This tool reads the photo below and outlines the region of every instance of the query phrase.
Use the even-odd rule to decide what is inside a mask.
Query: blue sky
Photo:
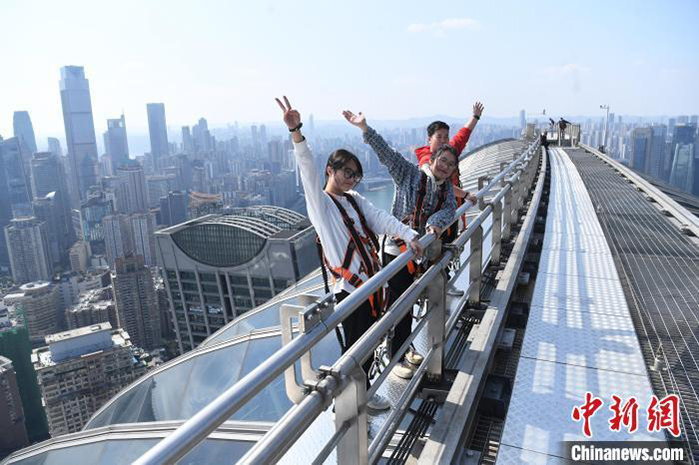
[[[90,82],[97,137],[106,129],[106,118],[117,117],[124,109],[128,130],[143,131],[146,127],[146,102],[165,102],[168,123],[173,129],[206,116],[212,126],[233,122],[276,121],[280,115],[272,97],[286,93],[303,114],[314,113],[319,120],[337,119],[342,108],[365,111],[369,119],[394,119],[441,114],[466,117],[474,100],[484,101],[489,116],[515,116],[521,108],[533,113],[545,108],[552,115],[601,115],[600,103],[608,103],[616,114],[665,115],[699,114],[699,3],[695,0],[658,2],[642,1],[585,2],[355,1],[119,1],[3,1],[0,6],[3,71],[0,75],[0,135],[11,135],[13,110],[29,109],[38,137],[63,133],[58,83],[61,65],[84,65]]]

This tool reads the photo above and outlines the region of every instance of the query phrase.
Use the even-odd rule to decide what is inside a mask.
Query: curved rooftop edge
[[[225,267],[239,266],[253,259],[262,250],[269,239],[287,237],[308,228],[311,224],[306,217],[291,210],[280,207],[264,205],[250,207],[229,209],[227,213],[206,215],[156,232],[156,236],[170,236],[178,248],[190,258],[212,266]]]
[[[78,459],[90,463],[129,463],[139,456],[248,373],[281,347],[280,306],[286,303],[299,305],[301,295],[312,294],[320,297],[325,294],[320,270],[317,269],[264,304],[239,316],[212,335],[197,347],[151,371],[124,389],[94,414],[82,431],[51,439],[14,453],[2,463],[42,464],[69,463]],[[283,376],[279,376],[179,463],[229,463],[237,461],[292,405],[286,394]],[[269,239],[278,234],[308,226],[308,220],[297,213],[283,208],[263,206],[236,210],[224,215],[209,215],[159,231],[155,234],[172,234],[202,225],[212,225],[223,228],[236,228],[254,237]],[[527,147],[527,141],[507,139],[479,148],[460,161],[461,178],[466,188],[474,191],[480,176],[494,176],[500,172],[503,163],[509,163]],[[296,463],[311,463],[320,449],[332,436],[335,430],[332,412],[325,411],[284,457],[293,457]],[[332,331],[312,349],[313,366],[332,365],[340,355],[340,346]]]

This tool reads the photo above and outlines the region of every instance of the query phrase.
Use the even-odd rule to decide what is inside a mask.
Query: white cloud
[[[437,36],[445,36],[448,31],[459,30],[463,30],[463,29],[475,31],[481,29],[481,24],[476,20],[469,18],[448,18],[439,22],[435,22],[427,24],[423,23],[415,23],[408,26],[407,31],[413,33],[431,32]]]

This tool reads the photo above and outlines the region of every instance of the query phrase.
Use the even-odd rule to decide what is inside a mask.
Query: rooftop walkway
[[[645,415],[639,415],[639,430],[631,435],[623,429],[619,432],[611,431],[609,425],[612,395],[617,395],[625,401],[634,395],[642,409],[649,404],[652,392],[647,371],[614,261],[586,188],[576,168],[564,149],[549,149],[551,168],[551,187],[545,236],[524,340],[497,461],[501,464],[518,463],[565,463],[562,441],[585,440],[581,422],[572,421],[571,414],[575,406],[583,406],[588,391],[605,403],[591,420],[592,441],[665,440],[664,433],[647,433]]]

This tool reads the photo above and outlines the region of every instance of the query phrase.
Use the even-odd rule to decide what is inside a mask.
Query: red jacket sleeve
[[[431,156],[430,146],[424,146],[416,149],[415,154],[418,161],[418,166],[421,166],[426,163],[429,163]]]
[[[458,156],[463,151],[469,139],[471,134],[471,130],[464,126],[457,133],[453,138],[450,144],[456,149]]]

